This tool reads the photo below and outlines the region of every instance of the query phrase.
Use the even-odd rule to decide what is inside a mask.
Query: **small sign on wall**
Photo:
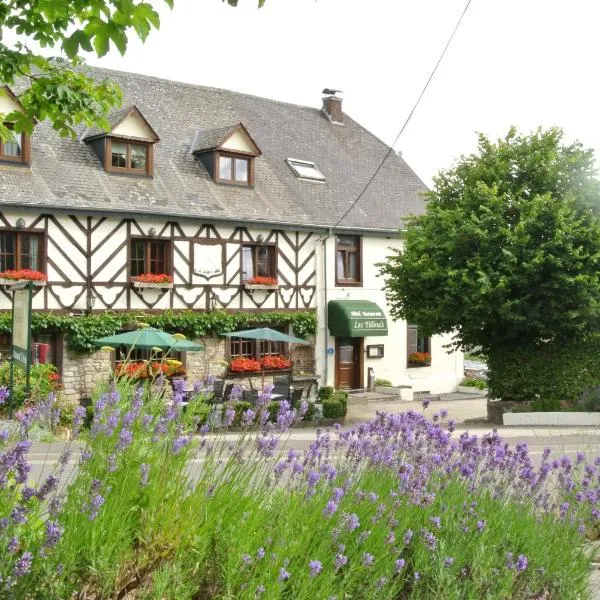
[[[379,344],[377,345],[367,345],[366,349],[368,358],[384,358],[384,344]]]
[[[212,278],[222,276],[224,259],[223,253],[224,247],[222,243],[206,244],[194,242],[193,245],[193,270],[194,274],[208,280]]]

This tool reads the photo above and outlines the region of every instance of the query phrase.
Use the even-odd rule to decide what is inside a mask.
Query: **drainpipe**
[[[323,263],[324,285],[324,304],[325,314],[324,318],[325,332],[325,340],[324,354],[325,358],[324,369],[324,378],[323,385],[328,385],[328,356],[327,352],[329,332],[328,325],[328,291],[327,268],[327,254],[326,245],[327,241],[332,235],[332,228],[329,228],[329,230],[325,237],[321,240],[323,253]]]

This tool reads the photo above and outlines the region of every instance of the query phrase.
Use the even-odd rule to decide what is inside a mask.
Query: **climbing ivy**
[[[159,315],[151,315],[140,312],[122,313],[105,312],[101,314],[75,317],[43,312],[37,312],[32,314],[32,333],[55,332],[64,333],[70,350],[75,353],[86,353],[94,350],[93,340],[119,332],[128,324],[139,322],[174,333],[181,333],[190,338],[198,338],[213,334],[219,335],[227,332],[264,325],[273,326],[293,325],[294,335],[303,338],[315,334],[317,329],[317,317],[313,311],[283,312],[276,311],[255,313],[245,312],[228,313],[223,311],[203,313],[188,311],[180,312],[166,311]],[[11,334],[11,313],[3,312],[0,316],[0,334]]]

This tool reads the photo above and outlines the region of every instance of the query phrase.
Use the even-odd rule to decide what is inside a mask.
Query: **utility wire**
[[[470,5],[472,0],[467,0],[466,4],[444,48],[422,90],[395,139],[388,151],[367,183],[354,201],[333,227],[337,227],[355,207],[376,177],[386,161],[394,151],[394,147],[410,121],[426,91],[457,32]]]

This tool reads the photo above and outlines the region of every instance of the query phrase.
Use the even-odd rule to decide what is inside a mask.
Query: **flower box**
[[[46,286],[46,280],[17,279],[8,278],[0,277],[0,285],[5,286],[10,286],[14,285],[27,283],[31,282],[34,287],[42,287]]]
[[[132,280],[133,286],[139,289],[173,289],[173,283],[163,283],[143,282]]]
[[[173,276],[166,274],[157,274],[148,273],[133,277],[131,279],[132,284],[139,289],[149,288],[160,289],[171,289],[173,286]]]
[[[254,284],[244,283],[244,288],[251,291],[258,290],[274,290],[278,289],[278,284],[272,285],[258,284]]]
[[[243,282],[245,289],[250,290],[273,290],[278,288],[278,282],[276,278],[270,277],[261,276],[257,276],[252,278],[248,279]]]
[[[427,352],[415,352],[408,355],[408,367],[423,367],[431,365],[431,354]]]
[[[8,270],[0,273],[0,285],[10,285],[21,284],[30,282],[35,286],[46,286],[47,275],[41,272],[28,269],[22,269],[18,270]]]

